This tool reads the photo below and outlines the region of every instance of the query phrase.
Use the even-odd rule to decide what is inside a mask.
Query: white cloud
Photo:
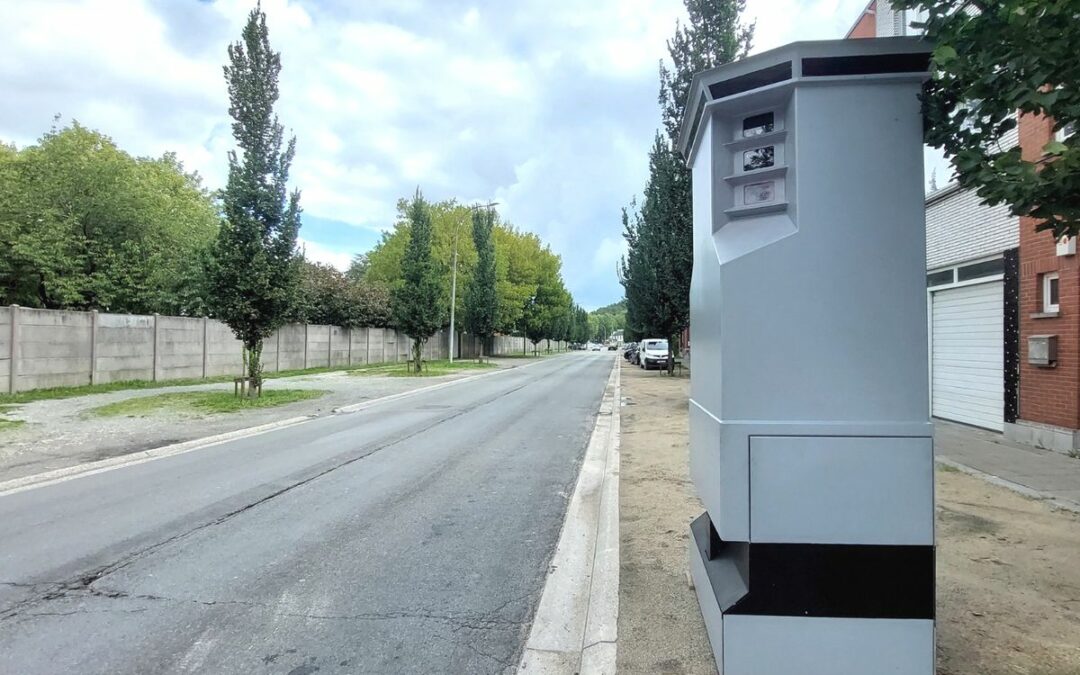
[[[305,258],[312,261],[331,265],[341,271],[345,271],[349,268],[353,254],[351,253],[329,248],[320,244],[300,238],[298,242],[300,248],[304,253]]]
[[[378,230],[393,225],[397,200],[420,186],[431,199],[499,200],[501,212],[518,226],[536,232],[562,256],[567,283],[583,304],[604,305],[621,295],[612,266],[622,246],[620,208],[643,188],[647,170],[646,154],[659,123],[656,71],[677,17],[685,15],[681,0],[517,0],[512,3],[494,0],[263,0],[274,48],[282,52],[280,119],[299,141],[292,176],[307,215]],[[225,183],[227,151],[232,145],[222,68],[227,44],[238,38],[252,0],[220,0],[212,3],[165,0],[0,0],[5,5],[0,30],[0,139],[26,144],[42,134],[57,111],[113,136],[122,147],[142,156],[174,151],[213,188]],[[861,10],[865,0],[748,0],[747,16],[758,18],[757,50],[793,40],[840,37]],[[352,253],[307,240],[309,255],[345,268]]]

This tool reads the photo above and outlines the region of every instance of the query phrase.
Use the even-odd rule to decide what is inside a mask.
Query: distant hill
[[[622,300],[613,304],[599,308],[589,313],[590,331],[596,341],[606,341],[613,331],[625,328],[626,312],[626,301]]]

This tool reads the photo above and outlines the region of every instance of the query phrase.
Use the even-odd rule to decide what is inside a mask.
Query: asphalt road
[[[562,356],[402,399],[179,455],[0,497],[0,673],[53,673],[484,673],[513,671],[525,640],[614,355],[606,352]]]

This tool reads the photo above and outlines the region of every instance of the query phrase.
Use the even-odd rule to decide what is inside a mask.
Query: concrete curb
[[[596,674],[614,675],[616,667],[619,578],[619,438],[620,367],[616,360],[601,402],[596,424],[590,438],[576,486],[568,504],[567,513],[541,598],[518,669],[518,673],[553,675]]]
[[[955,469],[961,472],[981,479],[991,484],[1002,487],[1032,499],[1046,502],[1055,508],[1080,513],[1080,503],[1031,488],[1023,485],[977,469],[943,457],[935,457],[936,463]]]
[[[0,497],[81,477],[177,455],[234,440],[253,436],[317,419],[319,415],[305,415],[247,428],[237,430],[92,462],[72,466],[0,482]],[[333,409],[332,414],[356,412],[373,406],[497,374],[531,367],[545,361],[537,361],[523,365],[497,369],[492,371],[440,383]]]

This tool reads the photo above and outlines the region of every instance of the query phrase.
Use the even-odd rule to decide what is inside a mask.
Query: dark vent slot
[[[927,72],[929,68],[930,53],[918,53],[886,54],[881,55],[809,58],[802,59],[802,72],[804,77],[814,77],[919,72]]]
[[[694,116],[689,135],[685,152],[685,157],[688,157],[696,137],[705,108],[708,101],[706,96],[703,91],[700,97]]]
[[[714,99],[719,99],[792,79],[792,65],[790,61],[780,64],[710,85],[709,90]]]

